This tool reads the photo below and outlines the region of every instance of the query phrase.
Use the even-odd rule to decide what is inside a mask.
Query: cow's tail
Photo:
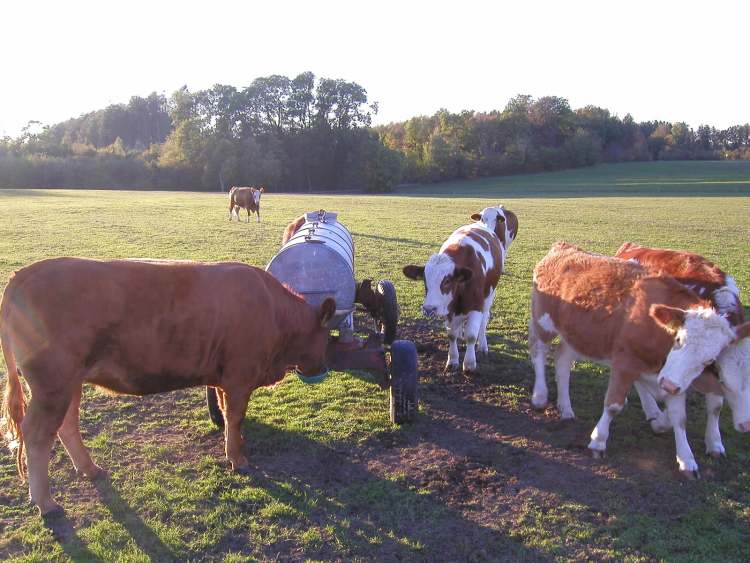
[[[26,480],[26,468],[24,462],[24,442],[21,427],[26,408],[26,401],[24,391],[20,380],[16,363],[7,336],[0,334],[0,340],[7,369],[7,379],[2,408],[2,417],[0,421],[0,431],[8,442],[11,451],[15,450],[16,465],[18,473],[22,480]]]

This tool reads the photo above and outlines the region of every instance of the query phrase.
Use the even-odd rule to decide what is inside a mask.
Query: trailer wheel
[[[416,415],[418,403],[417,376],[417,350],[413,342],[406,340],[396,340],[391,347],[391,377],[390,400],[390,420],[397,425],[413,421]]]
[[[217,427],[222,428],[224,427],[224,416],[220,408],[217,394],[218,390],[213,387],[206,387],[206,401],[209,413],[209,416],[211,420]]]
[[[394,284],[388,280],[379,280],[376,291],[381,298],[381,316],[378,327],[383,335],[383,340],[384,344],[389,345],[396,339],[399,316],[399,311]]]

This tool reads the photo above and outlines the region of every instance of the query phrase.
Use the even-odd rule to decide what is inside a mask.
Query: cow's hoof
[[[574,421],[575,419],[575,415],[573,411],[571,410],[560,410],[560,419],[563,421]]]
[[[543,396],[532,395],[531,402],[534,409],[541,411],[545,410],[548,404],[548,399],[546,396],[542,397]]]
[[[89,468],[77,471],[78,474],[83,476],[90,480],[95,480],[103,477],[107,475],[107,472],[102,468],[95,464],[91,464],[93,465]]]
[[[42,518],[45,523],[53,522],[54,521],[59,520],[65,517],[65,512],[63,507],[53,501],[49,507],[43,511],[40,507],[40,513]]]
[[[446,364],[445,369],[444,367],[443,373],[446,375],[455,375],[459,373],[460,372],[460,368],[458,363],[454,364]]]
[[[472,369],[463,368],[463,374],[468,377],[472,377],[478,375],[479,375],[479,371],[477,367],[475,367]]]
[[[591,455],[593,459],[604,459],[606,456],[606,450],[599,450],[591,449]]]
[[[709,451],[707,452],[710,457],[716,460],[720,460],[728,458],[727,457],[725,451],[721,450],[716,450],[718,451]]]
[[[700,473],[698,469],[694,469],[696,470],[680,470],[680,472],[682,476],[685,480],[692,481],[700,479]]]

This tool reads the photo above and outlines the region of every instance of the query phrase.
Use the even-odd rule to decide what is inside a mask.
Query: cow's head
[[[456,293],[460,291],[462,287],[472,279],[472,271],[464,267],[458,267],[449,255],[442,253],[431,255],[425,266],[408,265],[403,268],[403,272],[406,277],[413,280],[424,280],[425,288],[425,299],[422,307],[423,313],[427,316],[435,316],[446,317],[449,313],[449,307]]]
[[[262,185],[260,188],[251,188],[251,191],[254,204],[257,206],[259,205],[261,194],[264,193],[265,189]]]
[[[649,314],[659,325],[673,335],[674,343],[658,376],[658,381],[661,387],[670,394],[676,394],[686,390],[690,385],[703,371],[706,366],[715,361],[724,348],[736,338],[736,334],[725,317],[716,313],[714,309],[701,307],[687,310],[659,304],[650,306]]]
[[[745,323],[735,329],[737,339],[727,346],[719,355],[716,362],[719,374],[719,380],[724,394],[732,411],[733,421],[736,430],[742,432],[750,432],[750,323]]]
[[[495,232],[506,250],[508,249],[517,235],[518,229],[518,220],[516,215],[512,212],[500,205],[483,209],[481,213],[475,213],[470,216],[472,220],[483,223],[489,229]]]
[[[322,378],[327,373],[326,360],[326,354],[329,336],[328,324],[336,311],[336,303],[334,299],[329,297],[316,309],[314,321],[309,333],[301,344],[302,348],[296,367],[298,374],[303,378]]]

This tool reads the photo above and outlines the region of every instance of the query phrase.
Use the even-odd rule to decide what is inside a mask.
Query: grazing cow
[[[229,192],[230,205],[229,208],[229,220],[231,220],[234,213],[239,221],[239,209],[244,208],[247,212],[247,221],[249,223],[251,212],[257,213],[257,221],[260,222],[260,199],[265,190],[263,186],[259,188],[251,187],[232,187]]]
[[[637,262],[656,274],[670,275],[702,297],[708,297],[717,312],[726,316],[732,326],[738,327],[746,321],[737,286],[733,278],[703,256],[690,252],[645,247],[626,241],[617,252],[616,257]],[[719,416],[724,396],[729,401],[735,429],[742,432],[750,432],[750,339],[745,338],[731,344],[722,352],[713,366],[709,367],[692,386],[706,395],[707,421],[705,441],[708,454],[717,457],[725,455],[719,427]],[[656,432],[665,431],[671,428],[667,414],[661,411],[653,397],[636,381],[636,386],[647,418]]]
[[[531,402],[538,408],[546,406],[548,395],[544,372],[546,351],[551,340],[559,334],[561,342],[556,354],[555,368],[558,391],[558,405],[562,418],[574,418],[568,390],[571,366],[579,356],[611,365],[611,374],[602,416],[592,433],[589,447],[596,457],[605,453],[611,419],[624,408],[627,395],[634,382],[640,378],[653,394],[666,401],[668,414],[674,429],[678,467],[686,476],[696,476],[698,468],[686,437],[685,391],[701,373],[705,365],[715,360],[725,347],[738,336],[725,317],[716,313],[710,302],[701,298],[671,277],[654,276],[638,264],[587,252],[567,243],[556,243],[534,269],[532,295],[532,316],[529,326],[529,347],[535,371],[535,383]]]
[[[243,452],[240,429],[252,390],[280,381],[289,367],[294,366],[305,376],[324,373],[328,333],[326,324],[335,312],[335,300],[327,299],[316,309],[262,270],[243,264],[121,260],[107,262],[73,258],[58,258],[39,262],[17,271],[7,284],[0,307],[0,340],[8,370],[3,419],[11,439],[18,443],[16,463],[23,478],[23,450],[25,446],[30,496],[43,515],[60,508],[50,495],[48,472],[50,453],[57,434],[78,471],[91,478],[102,471],[92,460],[79,434],[79,403],[84,382],[118,393],[144,395],[198,386],[216,386],[224,416],[226,455],[235,471],[246,472],[249,464]],[[27,410],[18,374],[24,377],[32,394]]]
[[[445,371],[457,371],[459,364],[458,337],[466,341],[466,351],[463,364],[464,372],[471,373],[477,370],[475,346],[478,341],[480,354],[488,354],[486,329],[499,277],[503,273],[508,250],[518,232],[518,220],[515,214],[501,206],[485,208],[481,213],[476,213],[471,216],[475,223],[461,227],[453,232],[443,245],[438,253],[432,255],[424,266],[408,265],[403,268],[403,273],[411,280],[424,280],[426,293],[422,311],[427,316],[445,317],[449,340],[449,353]]]

